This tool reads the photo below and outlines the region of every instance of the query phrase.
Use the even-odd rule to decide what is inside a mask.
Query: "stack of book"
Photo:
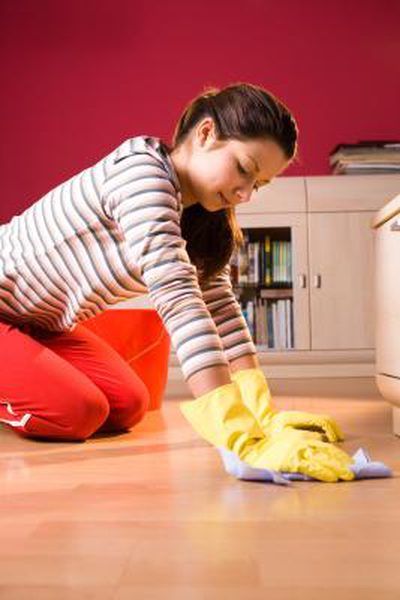
[[[274,349],[294,349],[293,328],[293,302],[291,299],[269,300],[258,298],[241,303],[242,312],[247,324],[254,343]]]
[[[329,156],[329,162],[332,174],[382,174],[387,173],[400,174],[400,140],[367,140],[352,144],[339,144],[332,150]]]

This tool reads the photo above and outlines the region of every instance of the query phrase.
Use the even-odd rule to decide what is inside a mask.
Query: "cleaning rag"
[[[300,473],[290,473],[282,472],[266,469],[254,468],[244,462],[233,452],[221,446],[218,450],[227,473],[239,479],[257,481],[268,481],[280,485],[290,485],[292,481],[316,481],[316,479],[307,475]],[[368,453],[364,448],[360,447],[353,455],[353,464],[349,467],[353,472],[356,479],[392,477],[393,473],[384,463],[376,461],[372,461]]]

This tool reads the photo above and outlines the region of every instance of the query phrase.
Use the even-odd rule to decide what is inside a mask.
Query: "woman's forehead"
[[[256,173],[260,174],[260,179],[269,180],[284,168],[288,161],[282,149],[274,140],[266,139],[256,139],[252,140],[229,140],[228,149],[249,163]]]

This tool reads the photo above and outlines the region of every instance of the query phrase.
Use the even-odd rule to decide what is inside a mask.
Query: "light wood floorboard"
[[[391,407],[375,394],[334,394],[335,386],[328,384],[323,395],[307,394],[301,393],[273,397],[278,408],[329,413],[337,419],[347,438],[340,446],[352,454],[362,445],[374,459],[383,461],[394,470],[394,478],[340,483],[296,482],[290,488],[266,483],[242,482],[226,475],[216,450],[200,439],[183,419],[176,400],[165,401],[162,411],[148,413],[143,422],[127,434],[95,437],[83,443],[55,443],[23,439],[5,428],[0,428],[0,598],[6,600],[76,600],[157,600],[167,598],[191,600],[249,599],[294,600],[399,600],[400,592],[400,439],[391,433]]]

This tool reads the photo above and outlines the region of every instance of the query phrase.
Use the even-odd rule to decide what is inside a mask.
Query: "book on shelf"
[[[231,268],[231,277],[233,285],[257,285],[271,287],[275,284],[280,284],[290,285],[292,282],[292,260],[291,241],[279,240],[271,240],[270,236],[266,235],[263,240],[250,241],[245,234],[245,243],[239,249],[235,249],[230,260]]]
[[[294,349],[293,324],[293,305],[291,299],[284,299],[273,301],[269,301],[261,299],[248,300],[242,308],[243,315],[247,324],[253,340],[255,344],[267,347],[273,349]]]
[[[272,241],[272,253],[273,257],[272,261],[273,265],[273,275],[272,280],[276,283],[281,283],[289,285],[292,281],[291,268],[291,241]]]

